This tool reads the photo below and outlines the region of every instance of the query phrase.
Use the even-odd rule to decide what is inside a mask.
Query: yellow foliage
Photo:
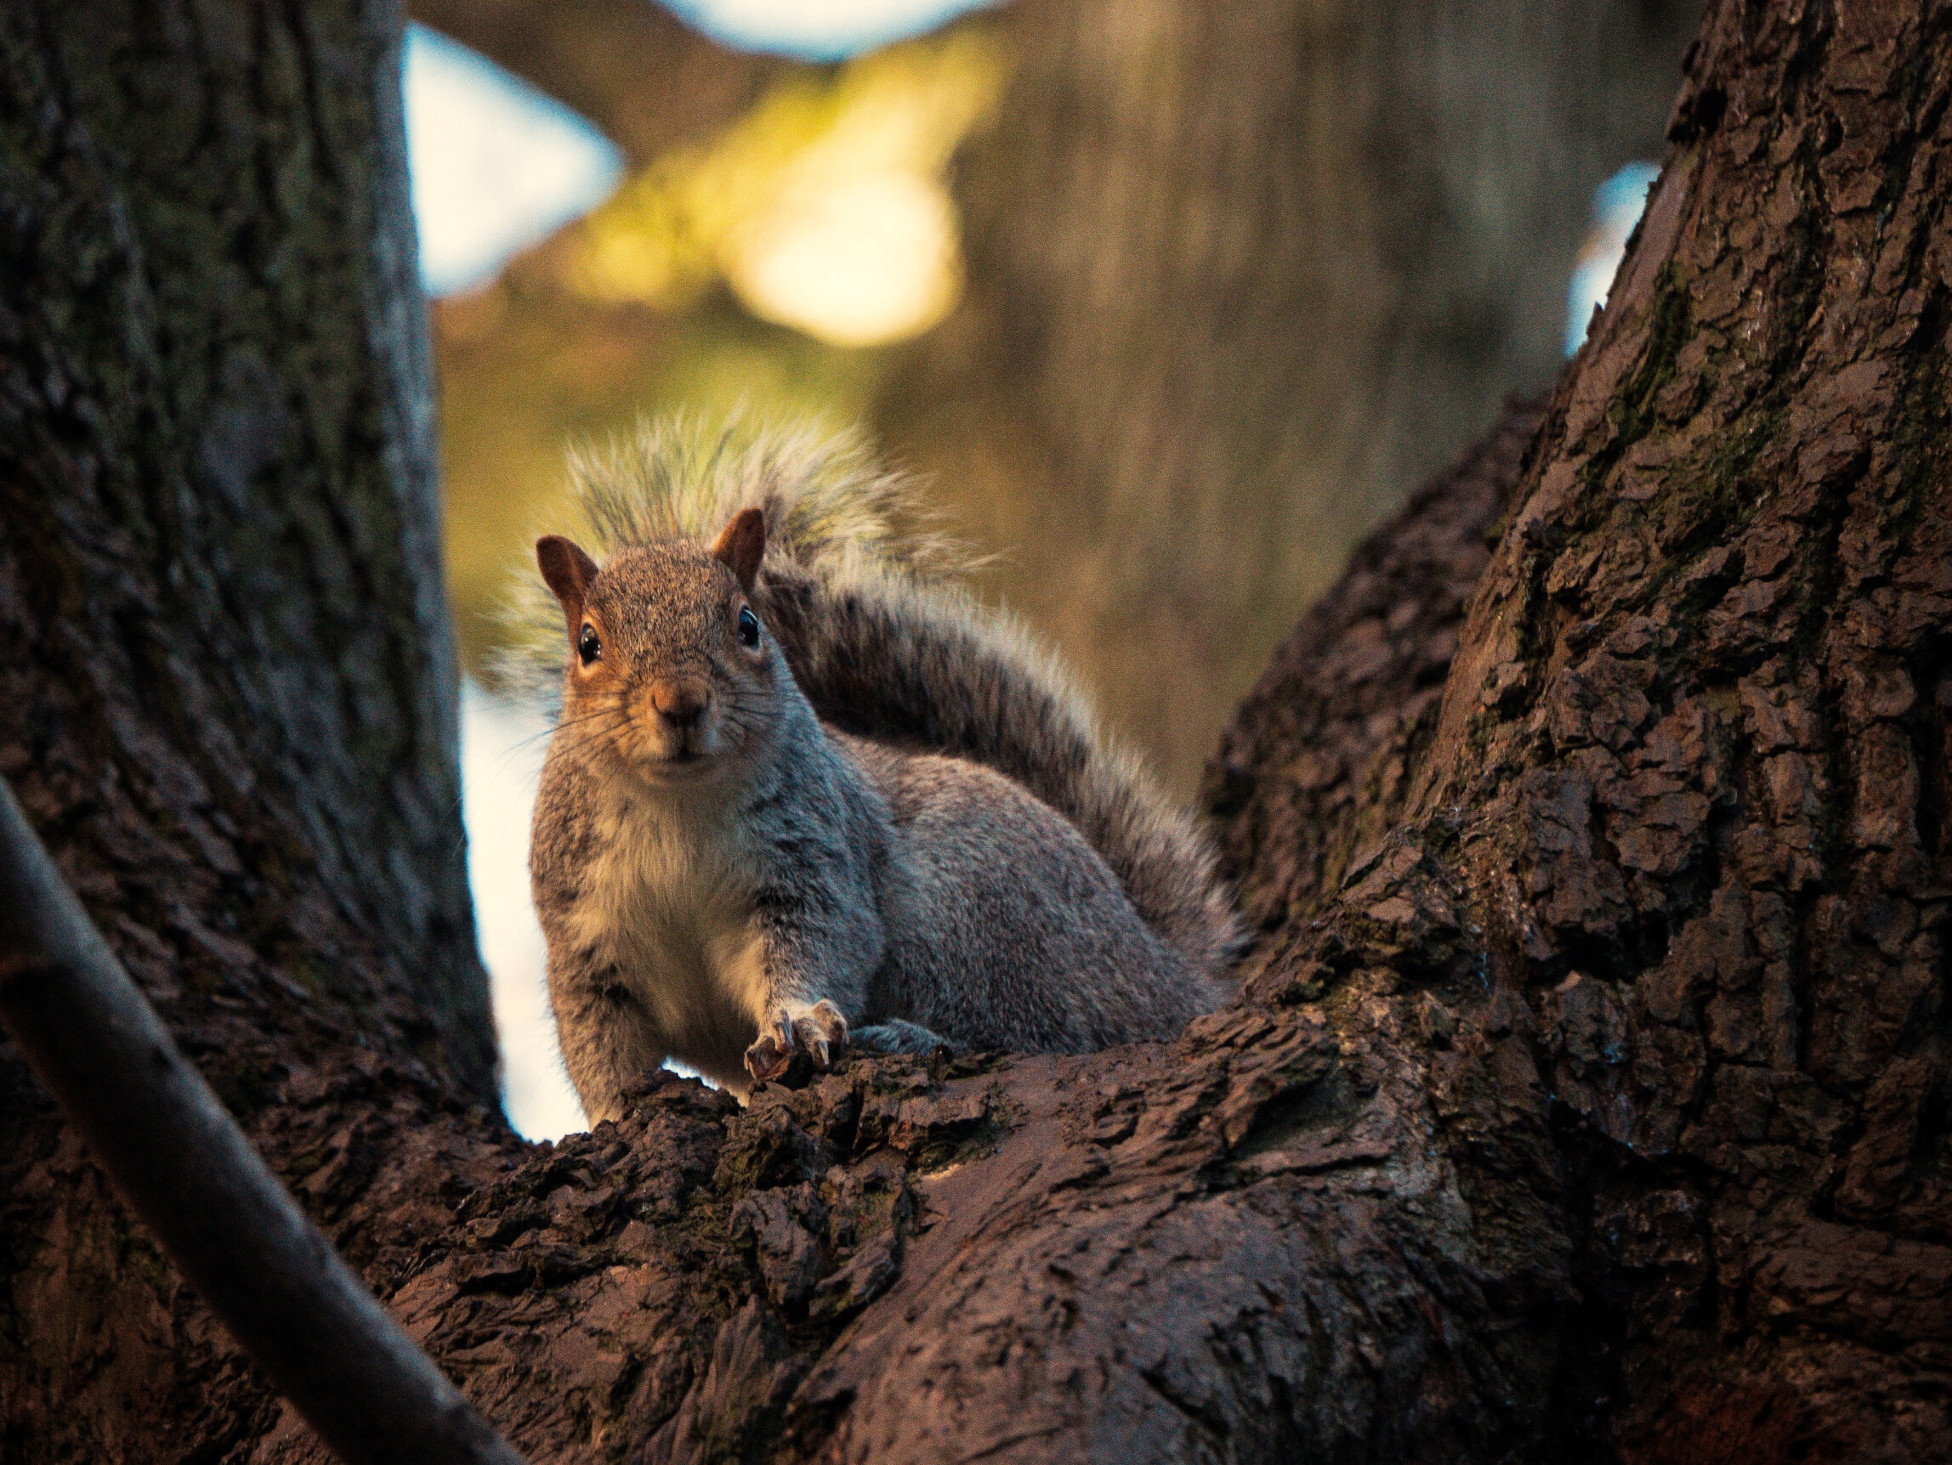
[[[1004,58],[995,41],[979,28],[958,28],[943,36],[873,52],[827,74],[790,76],[709,146],[671,154],[639,172],[577,228],[564,265],[564,283],[593,302],[640,302],[671,314],[691,307],[716,280],[724,279],[753,314],[798,328],[835,345],[869,345],[913,335],[933,324],[953,305],[961,283],[960,240],[943,173],[958,143],[992,113],[1004,79]]]

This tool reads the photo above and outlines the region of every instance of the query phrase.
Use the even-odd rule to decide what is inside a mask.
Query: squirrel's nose
[[[690,728],[699,722],[709,702],[709,690],[701,681],[688,680],[657,680],[651,684],[649,696],[651,706],[661,719],[677,728]]]

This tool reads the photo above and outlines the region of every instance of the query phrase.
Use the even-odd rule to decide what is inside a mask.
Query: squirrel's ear
[[[562,605],[570,636],[574,641],[583,617],[588,586],[597,574],[598,567],[580,547],[565,537],[550,534],[539,539],[536,545],[537,562],[545,581]]]
[[[712,554],[732,569],[744,589],[750,594],[764,552],[766,534],[763,510],[754,507],[741,510],[726,526],[712,548]]]

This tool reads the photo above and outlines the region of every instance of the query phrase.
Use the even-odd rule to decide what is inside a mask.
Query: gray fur
[[[1121,1042],[1169,1038],[1218,999],[1218,992],[1139,916],[1106,863],[1071,824],[1024,788],[990,769],[960,758],[910,753],[842,734],[834,740],[856,758],[887,803],[898,853],[883,882],[883,914],[889,948],[871,993],[874,1015],[899,1016],[967,1047],[1024,1051],[1089,1051]]]
[[[1225,995],[1218,978],[1235,945],[1235,925],[1205,840],[1123,757],[1104,749],[1071,688],[1016,629],[933,577],[940,543],[902,539],[887,526],[899,485],[810,440],[764,440],[736,455],[683,446],[667,431],[585,481],[592,518],[607,528],[609,557],[587,591],[592,616],[604,625],[604,665],[591,677],[564,651],[562,612],[547,606],[565,697],[536,808],[532,873],[564,1059],[592,1120],[615,1116],[629,1087],[669,1055],[740,1091],[770,1031],[782,1045],[859,1042],[882,1050],[925,1051],[937,1045],[1070,1052],[1170,1035]],[[746,506],[764,510],[769,547],[750,588],[698,543]],[[672,734],[645,699],[657,679],[710,688],[705,719],[689,734]],[[764,626],[759,649],[741,650],[731,637],[745,589]],[[689,736],[699,755],[677,764],[659,762]]]
[[[938,1034],[913,1022],[896,1018],[887,1018],[879,1022],[854,1030],[850,1036],[850,1043],[871,1052],[889,1054],[897,1053],[926,1056],[938,1049],[956,1047]]]

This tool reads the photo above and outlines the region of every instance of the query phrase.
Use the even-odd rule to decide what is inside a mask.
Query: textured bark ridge
[[[224,932],[218,912],[267,910],[264,844],[233,874],[191,769],[211,733],[76,656],[77,626],[128,639],[185,623],[169,601],[125,609],[118,582],[42,569],[102,536],[90,478],[5,468],[6,769],[120,952],[248,1115],[266,1152],[398,1314],[536,1461],[1351,1460],[1903,1461],[1952,1459],[1952,1270],[1944,923],[1952,891],[1952,219],[1952,4],[1754,5],[1714,4],[1672,124],[1675,148],[1610,309],[1544,412],[1523,408],[1365,548],[1349,578],[1297,632],[1233,728],[1207,785],[1261,940],[1240,1002],[1166,1044],[1071,1058],[856,1061],[802,1089],[762,1088],[747,1112],[691,1081],[655,1075],[628,1119],[550,1147],[515,1142],[392,1016],[415,999],[355,962],[330,968],[377,995],[363,1022],[301,984],[313,961],[391,938],[334,898],[328,863],[291,866],[277,890],[314,924]],[[321,1460],[158,1265],[9,1059],[0,1068],[6,1133],[26,1135],[0,1190],[8,1308],[0,1332],[0,1448],[9,1460]],[[6,400],[67,426],[36,461],[91,464],[104,429],[51,403],[10,358]],[[278,829],[271,795],[234,800],[239,830]],[[161,692],[200,684],[163,655]],[[161,565],[173,540],[134,538]]]
[[[145,913],[144,929],[170,944],[294,952],[285,975],[312,996],[358,1013],[376,996],[369,972],[336,949],[355,932],[398,996],[382,1021],[492,1097],[495,1059],[461,856],[455,672],[441,579],[427,343],[406,194],[397,8],[381,0],[273,10],[85,1],[75,6],[9,5],[0,23],[0,481],[8,530],[0,550],[0,764],[55,847],[116,848],[115,867],[189,861],[177,877],[225,885],[222,897],[185,891],[172,912]],[[104,884],[83,893],[123,917],[133,906]]]
[[[1758,1449],[1828,1458],[1943,1458],[1952,1445],[1944,1398],[1952,1315],[1952,1195],[1948,1195],[1944,917],[1952,879],[1945,796],[1952,696],[1952,485],[1947,366],[1952,237],[1946,212],[1952,6],[1718,6],[1698,46],[1671,130],[1676,144],[1610,312],[1558,397],[1502,546],[1480,586],[1406,816],[1370,866],[1379,904],[1347,890],[1327,923],[1353,945],[1390,931],[1472,962],[1530,1050],[1542,1119],[1560,1157],[1554,1195],[1590,1328],[1610,1339],[1628,1453],[1647,1458],[1754,1458]],[[1500,1164],[1533,1121],[1467,1144]]]
[[[96,921],[217,1090],[328,1217],[369,1191],[372,1147],[396,1124],[391,1094],[415,1113],[476,1108],[494,1092],[494,1040],[468,905],[458,808],[453,671],[441,589],[426,353],[406,196],[398,79],[399,15],[389,4],[83,4],[0,6],[0,768]],[[0,1049],[0,1459],[134,1460],[217,1458],[262,1427],[268,1402],[223,1338],[120,1209],[8,1044]],[[304,1096],[358,1082],[357,1110],[310,1107]],[[507,1143],[484,1114],[461,1147],[471,1153]]]

